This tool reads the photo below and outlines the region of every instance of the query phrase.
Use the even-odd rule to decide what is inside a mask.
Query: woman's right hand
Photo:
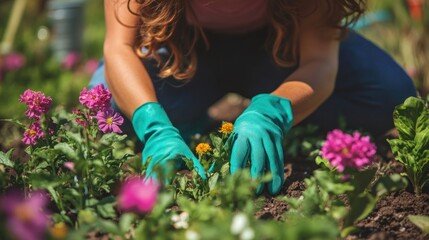
[[[182,157],[192,160],[194,167],[197,172],[203,179],[207,178],[203,167],[199,161],[191,151],[180,135],[178,130],[172,125],[167,115],[161,105],[156,102],[148,102],[138,108],[133,115],[132,122],[137,135],[145,147],[142,154],[143,163],[145,163],[150,159],[147,170],[147,174],[151,175],[156,173],[155,169],[159,167],[163,173],[167,175],[175,172],[182,163]]]

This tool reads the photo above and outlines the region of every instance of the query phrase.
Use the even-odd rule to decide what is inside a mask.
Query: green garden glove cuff
[[[277,194],[280,190],[284,182],[284,158],[282,145],[284,136],[291,127],[293,120],[293,115],[290,100],[275,95],[267,94],[261,94],[252,98],[251,103],[241,115],[237,119],[234,125],[234,130],[232,134],[232,149],[230,165],[230,171],[233,173],[243,168],[247,167],[248,161],[250,158],[250,169],[252,177],[260,177],[267,171],[271,171],[273,177],[271,182],[268,185],[268,189],[271,194]],[[256,189],[259,194],[262,190],[263,184]]]
[[[162,106],[156,102],[148,102],[137,108],[133,114],[131,121],[135,131],[138,137],[143,144],[142,160],[144,164],[150,157],[151,159],[147,170],[147,174],[152,174],[153,168],[156,166],[163,167],[166,172],[170,172],[172,170],[176,171],[181,164],[182,156],[192,161],[197,172],[203,179],[206,179],[206,175],[204,169],[201,164],[184,141],[179,132],[172,124]],[[173,165],[175,169],[169,169],[171,161],[175,161]]]

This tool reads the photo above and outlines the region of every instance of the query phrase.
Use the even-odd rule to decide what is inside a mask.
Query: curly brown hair
[[[135,0],[140,6],[136,14],[140,16],[139,33],[137,44],[138,55],[143,58],[154,57],[160,66],[160,77],[163,78],[171,76],[179,80],[190,79],[194,76],[197,66],[197,59],[194,47],[199,38],[203,39],[207,47],[210,47],[201,26],[187,24],[185,12],[190,10],[188,0]],[[317,10],[320,4],[324,4],[326,11],[326,24],[331,27],[341,29],[339,39],[347,33],[347,28],[363,14],[366,6],[366,0],[268,0],[269,27],[270,33],[267,37],[267,46],[271,46],[272,57],[276,64],[285,67],[295,64],[298,58],[298,36],[299,28],[298,19],[303,15],[302,6],[312,6],[311,12]],[[169,59],[162,59],[158,54],[157,50],[162,46],[167,46],[171,52]],[[148,51],[142,52],[143,47]],[[129,5],[132,0],[127,0]]]

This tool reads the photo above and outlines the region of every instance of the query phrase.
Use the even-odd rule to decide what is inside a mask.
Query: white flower
[[[198,233],[193,230],[186,230],[185,235],[186,240],[198,240],[200,239],[200,235]]]
[[[233,218],[230,230],[232,234],[237,235],[241,233],[248,227],[249,223],[247,216],[243,213],[237,213]]]
[[[185,229],[189,227],[188,221],[189,217],[189,213],[185,212],[183,212],[179,214],[180,215],[176,214],[172,215],[171,219],[173,223],[173,226],[177,229]]]
[[[255,234],[253,229],[249,227],[246,227],[241,233],[239,239],[242,240],[250,240],[254,239],[255,235]]]

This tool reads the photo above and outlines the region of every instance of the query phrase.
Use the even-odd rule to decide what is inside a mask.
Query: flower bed
[[[190,145],[206,170],[207,180],[201,179],[193,168],[192,160],[182,159],[187,167],[177,173],[169,173],[155,168],[156,179],[148,177],[140,156],[134,153],[133,143],[121,130],[123,119],[109,107],[111,94],[100,85],[90,90],[83,89],[79,98],[81,105],[70,113],[58,108],[52,108],[52,99],[40,92],[26,90],[19,100],[27,105],[27,122],[11,121],[22,129],[22,138],[15,154],[10,146],[1,145],[0,160],[1,220],[0,231],[3,236],[21,239],[74,239],[106,237],[124,239],[362,239],[423,239],[427,238],[429,209],[427,203],[429,199],[427,184],[428,179],[429,133],[428,102],[422,99],[410,98],[395,110],[395,122],[399,135],[386,141],[382,137],[376,144],[370,137],[357,131],[333,130],[326,137],[317,135],[312,126],[293,129],[285,141],[286,158],[285,175],[286,182],[278,196],[256,195],[255,191],[258,185],[270,180],[270,174],[254,180],[246,170],[229,175],[230,146],[229,137],[234,125],[225,121],[216,132],[195,137]]]

